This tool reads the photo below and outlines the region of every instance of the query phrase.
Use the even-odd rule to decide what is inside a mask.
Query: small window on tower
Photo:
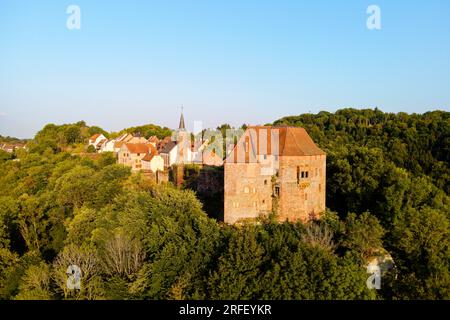
[[[280,195],[280,188],[281,187],[277,186],[275,188],[275,196],[279,197]]]
[[[308,178],[309,172],[307,170],[305,173],[305,178]]]
[[[267,185],[267,180],[264,180],[264,185]]]

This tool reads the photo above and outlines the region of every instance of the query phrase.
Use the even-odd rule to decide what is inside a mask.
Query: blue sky
[[[0,134],[21,137],[32,137],[45,123],[65,123],[83,120],[110,130],[118,130],[128,126],[151,123],[174,127],[178,124],[180,106],[184,105],[186,120],[190,128],[195,120],[201,120],[208,128],[223,123],[238,125],[244,123],[259,124],[273,121],[283,116],[323,110],[333,111],[345,107],[365,108],[376,107],[389,112],[424,112],[437,109],[450,110],[450,0],[371,1],[355,0],[328,1],[274,0],[211,0],[105,1],[96,0],[46,1],[0,0]],[[382,30],[366,29],[367,7],[374,3],[381,8]],[[73,3],[81,8],[81,30],[68,30],[66,8]]]

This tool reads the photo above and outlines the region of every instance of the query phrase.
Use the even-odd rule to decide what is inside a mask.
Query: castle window
[[[308,178],[309,174],[309,172],[307,171],[301,171],[301,178],[303,179]],[[299,180],[299,178],[296,179]]]
[[[140,153],[137,153],[137,156],[140,156]]]
[[[275,161],[278,161],[278,155],[275,155],[274,157]]]
[[[264,180],[264,185],[267,185],[267,180]]]
[[[281,187],[277,186],[275,188],[275,196],[279,197],[280,195],[280,188]]]
[[[262,204],[264,205],[265,204],[265,200],[262,200]]]
[[[263,156],[265,161],[266,159],[267,161],[267,155],[266,154]]]
[[[296,173],[297,179],[297,185],[299,183],[300,177],[300,168],[301,167],[297,166],[297,175]]]
[[[319,184],[319,192],[321,192],[321,184]]]
[[[317,178],[318,174],[318,169],[316,167],[315,171],[315,175]]]

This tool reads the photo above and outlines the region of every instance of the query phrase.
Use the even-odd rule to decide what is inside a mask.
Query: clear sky
[[[177,127],[180,108],[183,104],[188,127],[192,127],[195,120],[201,120],[208,128],[223,123],[238,125],[243,123],[260,124],[273,121],[283,116],[323,110],[333,111],[345,107],[376,107],[389,112],[424,112],[437,109],[450,110],[450,0],[371,0],[310,0],[157,0],[151,1],[50,0],[44,1],[0,0],[0,134],[21,137],[32,137],[45,123],[66,123],[81,120],[112,130],[148,123]],[[381,30],[370,30],[366,28],[367,8],[372,3],[381,8]],[[68,30],[66,9],[73,3],[81,8],[81,30]]]

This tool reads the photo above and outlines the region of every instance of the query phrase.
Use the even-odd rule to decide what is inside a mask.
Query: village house
[[[308,134],[305,129],[294,127],[281,127],[257,126],[248,128],[239,139],[232,152],[228,154],[224,166],[224,222],[232,224],[254,219],[273,213],[278,221],[304,221],[317,218],[325,211],[326,167],[326,154],[318,148]]]
[[[132,171],[149,170],[153,172],[162,171],[164,170],[164,162],[162,158],[158,153],[155,147],[148,143],[123,143],[118,154],[118,163],[131,167]]]
[[[11,144],[7,143],[0,143],[0,149],[6,152],[10,153],[14,153],[15,150],[20,149],[25,149],[25,144],[19,143],[15,143]]]
[[[164,171],[164,161],[160,155],[158,155],[156,148],[151,145],[149,145],[149,146],[152,151],[148,153],[142,158],[141,162],[142,166],[142,170],[148,170],[155,173],[158,171]]]
[[[103,144],[107,142],[107,138],[102,134],[94,134],[89,140],[89,146],[93,146],[98,152],[100,150]]]
[[[182,112],[180,119],[179,127],[171,137],[167,137],[157,143],[160,154],[164,160],[164,166],[167,168],[175,164],[193,164],[215,166],[223,166],[223,158],[221,157],[212,150],[205,150],[209,143],[209,139],[192,141],[190,133],[185,128],[184,116]]]
[[[115,139],[111,139],[109,140],[108,140],[104,143],[102,145],[99,151],[100,152],[115,152],[115,148],[114,148],[116,141]]]
[[[149,136],[148,142],[154,146],[156,149],[157,147],[157,146],[160,141],[157,136],[151,136],[150,138]]]
[[[106,152],[114,152],[117,154],[120,150],[123,144],[127,143],[131,143],[135,144],[140,143],[149,143],[149,141],[139,135],[135,136],[129,133],[125,133],[114,139],[108,139],[102,134],[96,134],[92,136],[89,140],[89,145],[93,145],[97,152],[101,153]]]

